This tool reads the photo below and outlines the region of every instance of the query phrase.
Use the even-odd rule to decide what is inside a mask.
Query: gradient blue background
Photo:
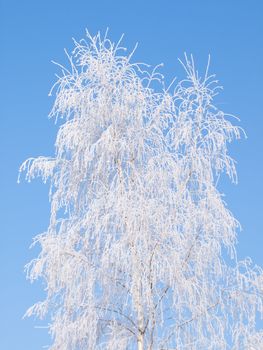
[[[52,155],[55,136],[57,128],[47,117],[54,99],[48,96],[49,89],[55,81],[56,66],[51,64],[51,59],[66,64],[63,48],[70,50],[73,46],[71,38],[81,39],[85,34],[85,28],[94,33],[110,28],[110,37],[116,41],[125,32],[124,45],[132,49],[138,40],[139,46],[133,59],[155,65],[164,62],[163,72],[169,81],[174,75],[183,78],[183,70],[177,60],[185,51],[193,54],[200,70],[205,67],[208,54],[212,54],[211,71],[216,73],[225,89],[216,100],[217,107],[241,117],[241,123],[249,138],[230,146],[231,154],[236,158],[240,184],[234,186],[224,180],[221,184],[227,203],[242,225],[243,230],[239,235],[238,254],[240,258],[251,256],[254,262],[263,266],[262,244],[263,188],[262,142],[263,126],[262,118],[263,80],[263,1],[232,0],[142,1],[106,0],[88,1],[70,1],[64,0],[26,1],[0,0],[0,31],[1,49],[0,60],[1,132],[0,143],[1,161],[0,184],[1,188],[0,205],[1,221],[0,288],[0,350],[37,350],[50,342],[46,329],[34,329],[34,325],[41,326],[47,324],[33,319],[21,320],[28,306],[43,296],[41,283],[30,285],[25,279],[23,265],[37,254],[37,249],[28,250],[32,237],[46,229],[49,218],[48,188],[37,181],[30,184],[16,184],[19,165],[29,156]]]

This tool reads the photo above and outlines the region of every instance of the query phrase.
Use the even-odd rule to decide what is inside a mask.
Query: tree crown
[[[55,157],[30,158],[22,164],[21,171],[26,171],[27,181],[39,176],[50,183],[51,218],[47,232],[36,237],[35,241],[41,245],[41,254],[26,266],[30,280],[40,277],[46,282],[46,299],[28,310],[27,315],[35,314],[41,317],[50,311],[52,320],[50,330],[55,340],[51,349],[179,349],[257,349],[262,343],[262,334],[256,326],[256,319],[262,312],[262,269],[252,267],[249,259],[238,263],[235,252],[236,234],[239,224],[227,208],[217,187],[218,176],[224,171],[232,181],[236,181],[235,161],[228,155],[227,144],[240,136],[242,130],[230,122],[232,117],[214,107],[213,100],[219,89],[213,75],[209,77],[208,68],[203,78],[198,75],[192,58],[185,57],[186,79],[179,82],[171,89],[164,88],[163,79],[157,69],[150,71],[147,65],[131,63],[132,54],[125,55],[121,46],[98,34],[93,37],[87,33],[87,41],[75,42],[75,48],[69,57],[70,69],[61,66],[62,74],[56,83],[56,97],[51,116],[62,119],[55,145]],[[157,91],[152,86],[157,79],[163,87]]]

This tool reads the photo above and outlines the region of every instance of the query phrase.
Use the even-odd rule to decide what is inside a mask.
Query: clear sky
[[[263,23],[262,19],[263,2],[259,0],[168,0],[135,0],[131,1],[119,0],[74,0],[17,1],[11,0],[0,0],[0,33],[1,53],[0,57],[1,97],[0,149],[1,155],[0,187],[1,241],[0,268],[1,279],[0,300],[1,309],[0,318],[0,349],[11,350],[37,350],[50,341],[45,329],[33,327],[46,324],[34,319],[21,320],[28,307],[43,296],[41,283],[33,285],[26,281],[23,266],[37,254],[37,249],[28,251],[33,237],[47,228],[49,217],[48,188],[39,182],[16,184],[18,169],[22,161],[31,156],[52,155],[55,136],[57,128],[47,117],[54,100],[48,94],[58,70],[51,60],[66,63],[63,48],[73,48],[72,38],[81,39],[85,34],[85,27],[94,34],[99,30],[104,31],[108,26],[111,39],[117,41],[121,34],[125,32],[124,45],[131,49],[139,42],[134,60],[154,65],[164,62],[163,72],[169,81],[173,76],[183,77],[183,70],[177,60],[185,51],[194,55],[197,65],[201,70],[205,67],[208,55],[211,54],[211,72],[216,74],[225,91],[216,99],[216,105],[223,110],[241,117],[241,125],[246,131],[248,138],[231,145],[231,153],[237,161],[239,183],[237,187],[225,181],[221,184],[227,204],[242,225],[243,230],[239,235],[238,254],[240,258],[251,256],[254,262],[263,266],[262,233],[263,164],[262,160],[263,140],[262,102],[263,98]]]

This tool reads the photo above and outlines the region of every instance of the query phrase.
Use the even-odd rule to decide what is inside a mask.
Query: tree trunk
[[[138,336],[137,345],[137,349],[139,350],[143,350],[143,334],[141,334]]]

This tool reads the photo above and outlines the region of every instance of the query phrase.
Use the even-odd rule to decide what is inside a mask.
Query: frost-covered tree
[[[39,176],[50,183],[51,216],[48,230],[34,239],[41,247],[41,253],[27,267],[28,276],[32,281],[40,277],[46,285],[46,299],[28,310],[27,315],[35,314],[40,317],[48,314],[51,319],[50,330],[53,340],[52,350],[78,350],[95,349],[122,350],[127,349],[150,350],[171,349],[182,350],[261,349],[263,342],[263,334],[258,325],[258,320],[263,314],[263,277],[261,269],[252,266],[250,260],[238,262],[235,251],[236,235],[239,225],[227,208],[217,187],[219,175],[225,172],[234,183],[236,179],[235,163],[227,151],[227,143],[240,137],[241,129],[231,123],[231,117],[213,106],[213,99],[217,92],[216,83],[206,70],[203,79],[198,75],[192,59],[185,58],[186,79],[167,89],[157,69],[150,71],[147,65],[131,63],[132,54],[126,56],[120,45],[98,35],[94,37],[87,34],[87,41],[75,42],[75,48],[69,57],[70,69],[61,66],[62,72],[56,84],[56,99],[51,113],[60,123],[55,145],[55,157],[30,158],[20,168],[26,172],[27,181]],[[160,89],[154,89],[155,81],[160,83]]]

